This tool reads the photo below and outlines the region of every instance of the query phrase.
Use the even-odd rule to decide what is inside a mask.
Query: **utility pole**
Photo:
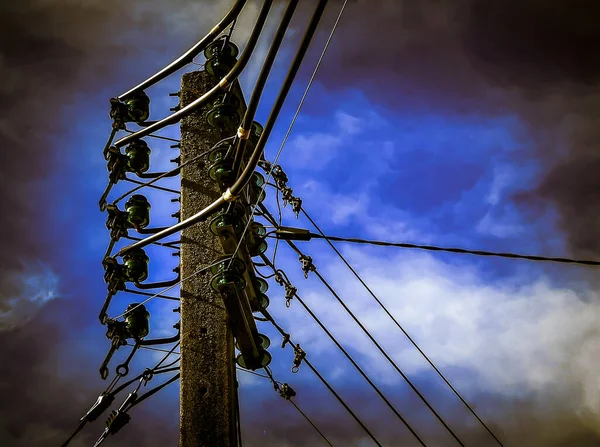
[[[263,252],[267,246],[260,234],[265,233],[264,226],[253,222],[248,204],[232,201],[228,207],[220,211],[207,222],[189,227],[181,232],[181,277],[186,280],[181,285],[181,330],[180,447],[233,447],[237,445],[238,432],[237,428],[238,410],[234,344],[240,351],[237,361],[242,367],[254,370],[269,364],[271,358],[266,349],[269,343],[266,337],[258,333],[253,314],[267,308],[268,300],[264,292],[268,286],[266,282],[257,278],[251,268],[251,257]],[[181,123],[181,163],[201,157],[181,169],[181,218],[185,219],[205,208],[221,195],[233,179],[232,156],[227,156],[233,136],[246,109],[246,104],[238,82],[234,81],[229,90],[211,105],[184,118]],[[183,75],[179,106],[185,106],[202,95],[216,83],[214,68],[211,72],[203,71]],[[261,176],[245,191],[252,202],[257,200]],[[262,127],[253,125],[248,140],[255,145]],[[202,274],[196,273],[223,257],[227,258]],[[217,42],[217,48],[235,48],[234,44]],[[216,150],[206,155],[201,155],[217,146]],[[216,58],[222,59],[223,49]],[[225,137],[229,138],[229,143],[222,142]]]
[[[184,282],[181,286],[181,331],[180,440],[180,447],[230,447],[236,445],[236,390],[233,335],[221,294],[210,287],[211,272],[206,271]],[[182,168],[181,176],[181,219],[187,218],[204,208],[220,196],[219,186],[208,175],[209,160],[207,156]],[[206,223],[189,227],[181,233],[181,277],[186,278],[224,254],[221,243]],[[207,123],[207,108],[193,113],[181,121],[181,160],[182,164],[208,150],[220,140],[219,132]],[[183,74],[180,95],[180,106],[185,106],[210,89],[216,80],[204,70]]]

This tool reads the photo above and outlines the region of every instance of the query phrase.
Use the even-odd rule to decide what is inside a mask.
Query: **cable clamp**
[[[291,304],[291,301],[294,297],[297,291],[297,288],[292,285],[291,283],[287,283],[285,286],[286,307],[289,308]]]
[[[290,201],[290,203],[292,206],[292,210],[295,214],[297,219],[299,218],[299,214],[302,209],[302,199],[296,197],[292,197]]]
[[[295,357],[293,361],[294,366],[293,366],[291,370],[293,373],[297,373],[302,362],[305,358],[306,356],[306,352],[301,348],[299,344],[294,347]]]
[[[289,400],[293,397],[297,395],[294,389],[286,383],[283,383],[281,387],[278,389],[279,393],[284,399]]]
[[[315,265],[314,265],[311,257],[303,254],[299,256],[299,257],[302,267],[301,267],[303,272],[304,272],[305,279],[307,279],[310,272],[312,271],[316,271],[316,269]]]
[[[227,78],[228,77],[224,77],[219,83],[218,85],[219,87],[224,89],[230,86],[231,84]]]
[[[222,198],[227,202],[232,202],[238,199],[240,197],[237,195],[235,195],[232,193],[230,188],[226,188],[228,189],[223,193]]]
[[[275,238],[282,240],[288,240],[307,241],[311,240],[312,236],[309,230],[300,228],[288,227],[281,226],[275,230]]]
[[[282,350],[290,341],[290,334],[286,333],[284,333],[281,346]]]
[[[239,127],[237,133],[238,138],[239,138],[242,140],[247,140],[249,139],[250,131],[249,129],[247,130],[242,127]]]

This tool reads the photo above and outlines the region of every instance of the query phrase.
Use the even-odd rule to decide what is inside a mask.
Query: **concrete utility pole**
[[[221,295],[210,287],[211,272],[207,271],[184,282],[181,287],[181,332],[180,447],[230,447],[237,445],[236,416],[236,391],[233,334]],[[181,219],[188,218],[213,202],[220,194],[218,185],[209,177],[208,170],[209,161],[207,156],[184,167],[181,173]],[[211,263],[224,253],[219,238],[211,232],[208,223],[188,227],[181,235],[181,277],[185,278]],[[181,162],[183,163],[209,149],[220,140],[219,132],[209,125],[206,119],[207,108],[183,119],[181,123]],[[216,81],[212,76],[203,71],[183,75],[180,97],[180,106],[185,106],[211,88]]]

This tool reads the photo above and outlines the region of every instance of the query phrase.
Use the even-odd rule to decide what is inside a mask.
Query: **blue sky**
[[[294,192],[326,234],[374,239],[559,256],[570,250],[556,207],[544,207],[534,213],[515,198],[542,183],[552,163],[539,155],[540,134],[532,125],[521,103],[510,109],[515,90],[507,89],[505,107],[478,107],[478,103],[449,105],[435,90],[418,86],[396,108],[395,99],[383,100],[381,89],[345,80],[333,88],[327,74],[340,70],[333,55],[323,62],[323,77],[317,76],[280,159]],[[417,342],[469,402],[477,402],[477,412],[513,445],[544,445],[544,438],[519,429],[518,411],[539,426],[551,425],[551,420],[577,420],[584,428],[597,422],[599,397],[595,372],[599,345],[596,338],[597,294],[586,281],[589,270],[513,261],[339,244],[339,249]],[[122,59],[121,78],[111,78],[98,89],[85,91],[61,107],[61,114],[78,117],[48,139],[62,150],[54,155],[58,167],[39,186],[53,193],[42,196],[48,247],[61,255],[28,266],[21,281],[28,296],[43,298],[15,304],[7,317],[0,308],[3,325],[18,317],[65,321],[52,363],[59,377],[87,383],[77,394],[81,414],[104,387],[96,372],[109,346],[96,316],[106,295],[101,260],[109,240],[97,203],[108,178],[101,151],[110,129],[107,101],[169,62],[210,25],[208,17],[192,32],[194,5],[184,13],[168,15],[163,26],[179,23],[172,36]],[[436,407],[471,443],[489,442],[466,411],[324,242],[298,243],[351,308]],[[308,304],[424,437],[439,446],[454,444],[314,276],[304,280],[296,255],[281,243],[276,259]],[[381,438],[391,443],[408,436],[389,411],[296,302],[286,309],[281,288],[270,280],[270,311],[309,357]],[[242,418],[249,445],[315,445],[317,438],[290,405],[280,399],[266,380],[240,372]],[[279,348],[280,336],[264,322],[257,325],[271,340],[272,366],[276,379],[290,383],[298,393],[297,402],[331,437],[361,446],[359,429],[303,365],[298,374],[291,374],[293,352]],[[266,148],[268,160],[277,152],[335,16],[332,6]],[[160,417],[169,434],[177,436],[178,387],[174,385],[146,405],[148,413]],[[151,313],[151,338],[169,336],[177,319],[172,301],[153,300],[147,307]],[[146,92],[152,97],[151,119],[166,116],[177,100],[166,95],[179,89],[178,74]],[[169,201],[173,194],[144,189],[152,205],[151,226],[171,225],[178,205]],[[259,108],[257,120],[264,123],[294,50],[285,46]],[[172,279],[177,261],[166,248],[150,248],[150,282]],[[276,21],[274,15],[241,82],[248,98]],[[152,149],[151,172],[168,169],[177,153],[165,141],[146,139]],[[251,4],[233,40],[241,46],[257,8]],[[109,315],[118,315],[137,297],[121,293],[113,298]],[[393,83],[386,74],[380,76],[396,99],[415,83]],[[288,207],[283,209],[283,225],[311,228],[305,218],[296,219]],[[161,357],[158,353],[140,352],[133,364],[142,369]],[[337,51],[350,30],[343,24],[331,51]],[[110,194],[113,199],[131,186],[120,182]],[[132,13],[143,23],[144,14],[152,14],[141,6]],[[175,125],[159,134],[176,138],[179,130]],[[102,424],[96,423],[83,438],[93,439]],[[160,182],[164,186],[179,189],[177,178]],[[219,5],[206,16],[215,18],[227,6]],[[547,410],[564,402],[564,415]],[[266,204],[276,213],[271,189]],[[127,352],[122,348],[111,364],[115,365]],[[357,23],[355,13],[345,25]]]

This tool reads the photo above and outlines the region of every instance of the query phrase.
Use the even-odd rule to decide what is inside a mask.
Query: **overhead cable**
[[[275,232],[273,236],[279,239],[307,241],[314,238],[320,238],[334,241],[390,247],[416,249],[431,251],[446,252],[462,254],[468,254],[480,256],[486,256],[528,260],[535,261],[576,264],[591,266],[600,266],[600,261],[577,259],[561,257],[551,257],[535,255],[531,255],[503,252],[496,252],[449,247],[404,243],[398,243],[374,240],[342,237],[313,233],[308,230],[284,227],[280,230]]]
[[[254,150],[246,166],[238,179],[225,193],[214,202],[196,214],[174,225],[143,240],[121,249],[117,256],[121,256],[127,252],[140,248],[205,220],[227,204],[235,200],[251,178],[262,154],[267,141],[278,117],[281,109],[297,73],[323,13],[328,0],[319,0],[314,13],[307,27],[304,35],[281,88],[265,125]]]
[[[316,223],[308,214],[303,207],[302,212],[320,234],[363,286],[388,316],[429,364],[432,368],[466,407],[483,427],[494,439],[501,447],[503,447],[502,443],[499,439],[488,426],[480,417],[471,406],[454,387],[425,353],[418,344],[408,333],[404,328],[390,312],[356,271],[322,231],[320,227]]]
[[[359,320],[328,282],[319,272],[312,262],[312,259],[304,254],[291,240],[285,240],[288,244],[300,257],[301,261],[306,260],[303,266],[305,277],[308,277],[308,271],[313,272],[322,283],[336,299],[345,310],[390,364],[406,382],[443,426],[459,444],[464,447],[464,445],[460,439],[456,434],[429,402],[417,388],[410,379],[387,353],[366,327]],[[274,218],[261,203],[261,209],[273,222]]]
[[[215,40],[218,35],[238,17],[247,0],[237,0],[229,11],[218,24],[214,26],[208,34],[180,57],[163,69],[133,88],[119,96],[119,100],[123,100],[130,96],[143,90],[153,85],[182,68],[189,63],[211,43]]]
[[[377,446],[382,447],[381,443],[377,439],[373,434],[351,409],[348,405],[339,395],[305,356],[303,361],[341,404],[344,408],[361,427],[368,436],[374,441]],[[271,323],[296,352],[300,345],[294,344],[291,340],[290,335],[284,331],[282,327],[278,325],[270,314],[265,309],[261,312]]]
[[[273,385],[275,390],[279,393],[281,397],[290,402],[295,408],[313,428],[330,447],[334,447],[328,439],[315,424],[299,407],[292,398],[296,395],[295,391],[286,383],[283,383],[276,381],[269,367],[268,366],[264,368],[267,374],[269,379]]]
[[[171,115],[117,141],[114,144],[118,149],[132,142],[155,132],[169,125],[176,123],[196,110],[198,110],[226,89],[235,81],[246,66],[255,48],[273,2],[273,0],[264,0],[264,2],[247,43],[238,60],[227,75],[216,85],[200,97]]]
[[[274,162],[276,164],[282,153],[287,139],[294,125],[296,119],[299,114],[310,89],[331,42],[343,13],[347,4],[347,0],[345,0],[335,22],[310,78],[306,88],[281,145],[275,157]],[[327,1],[321,1],[317,7],[312,18],[302,43],[296,55],[295,60],[298,59],[297,65],[293,63],[290,69],[290,74],[294,70],[293,76],[288,80],[287,77],[282,89],[288,87],[285,93],[286,97],[289,90],[305,54],[325,8]],[[274,125],[269,126],[270,121],[274,123],[277,118],[280,109],[283,104],[283,99],[274,117],[272,112],[268,122],[259,141],[260,146],[267,129],[269,134]],[[259,200],[265,189],[273,173],[269,172],[258,196],[257,203],[252,206],[252,213],[255,210]],[[234,257],[243,241],[244,235],[248,230],[251,221],[248,221],[245,227],[239,242],[234,253]],[[255,151],[249,164],[254,162],[254,170],[262,153],[262,147],[261,152]],[[265,142],[269,135],[267,133]],[[310,35],[308,39],[306,37]]]
[[[340,343],[321,321],[313,312],[310,308],[300,297],[295,291],[294,296],[307,312],[333,342],[336,346],[344,355],[367,382],[396,416],[419,442],[423,446],[427,446],[421,438],[411,426],[392,404],[379,388],[369,377]],[[281,270],[277,270],[274,264],[262,253],[261,257],[266,264],[277,274],[281,274],[286,275]]]

